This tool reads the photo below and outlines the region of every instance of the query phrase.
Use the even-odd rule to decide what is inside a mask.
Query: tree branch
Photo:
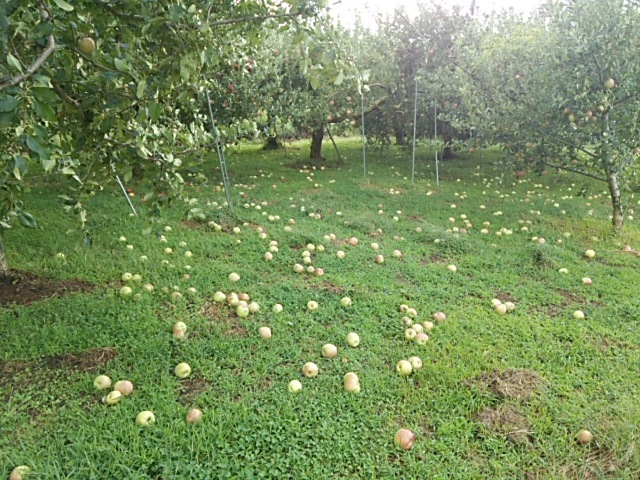
[[[39,69],[40,69],[49,57],[55,50],[56,47],[54,35],[52,34],[48,36],[47,42],[47,46],[29,68],[25,72],[7,80],[0,84],[0,90],[17,85],[33,74]],[[51,18],[42,0],[40,0],[40,11],[42,22],[48,22]]]
[[[102,0],[94,0],[96,4],[97,4],[112,14],[117,17],[122,18],[130,19],[138,21],[144,21],[144,17],[139,15],[130,15],[122,12],[117,9],[112,5]]]
[[[94,59],[83,53],[78,49],[72,46],[67,47],[77,54],[90,63],[99,68],[106,71],[115,72],[120,72],[102,64],[94,60]]]
[[[64,101],[70,105],[80,110],[81,106],[80,102],[74,99],[67,94],[60,86],[56,81],[52,81],[52,85],[54,89],[62,99]]]
[[[559,165],[552,164],[547,162],[543,162],[543,164],[549,167],[574,173],[604,182],[608,181],[606,178],[602,177],[592,174],[576,169]]]
[[[336,117],[331,121],[327,124],[340,123],[348,118],[352,118],[357,121],[357,119],[361,117],[362,113],[353,113],[351,116],[347,116],[346,114]],[[364,112],[365,116],[380,108],[387,100],[386,96],[377,100],[372,104],[368,110]]]
[[[291,19],[299,17],[303,15],[303,12],[293,12],[295,13],[272,14],[252,16],[243,17],[228,19],[220,20],[212,22],[208,22],[210,27],[215,27],[246,22],[261,22],[265,20],[271,19],[284,18],[291,18]]]

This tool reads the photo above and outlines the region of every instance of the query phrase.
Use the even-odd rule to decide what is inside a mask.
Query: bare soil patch
[[[538,386],[542,383],[542,379],[538,374],[533,371],[525,369],[513,369],[511,370],[486,372],[473,379],[464,381],[466,385],[476,385],[480,390],[489,391],[499,399],[504,400],[511,400],[526,401],[530,399],[534,393],[538,390]]]
[[[238,317],[233,309],[225,304],[220,304],[210,301],[206,301],[201,309],[199,313],[206,318],[211,326],[220,325],[224,328],[226,336],[234,336],[247,337],[249,333],[246,327],[242,324],[242,320]],[[191,334],[194,338],[200,335],[202,332],[195,331]]]
[[[201,394],[209,389],[210,383],[206,379],[198,377],[192,377],[182,381],[179,387],[180,401],[184,404],[192,404],[197,398]]]
[[[9,379],[16,374],[28,371],[36,371],[44,369],[57,371],[58,370],[67,370],[81,372],[92,372],[97,370],[113,359],[117,356],[116,350],[109,347],[91,349],[78,353],[70,353],[46,357],[32,361],[0,361],[0,380]]]
[[[61,296],[73,292],[87,292],[93,289],[94,285],[84,281],[76,280],[67,280],[61,281],[44,278],[29,272],[14,270],[10,270],[7,275],[0,275],[0,305],[6,307],[13,305],[27,305],[40,300],[48,298]]]
[[[474,420],[482,424],[494,435],[504,436],[508,440],[513,443],[531,443],[533,440],[531,436],[531,425],[526,418],[518,410],[514,405],[501,405],[496,408],[486,407],[474,415]]]
[[[447,264],[451,263],[447,258],[437,253],[434,253],[429,256],[429,258],[424,258],[420,260],[420,263],[424,265],[431,264]]]
[[[612,451],[603,446],[594,445],[589,446],[586,450],[582,460],[579,465],[573,464],[563,467],[561,473],[566,478],[578,480],[593,480],[605,478],[618,478],[617,473],[618,469],[624,466],[624,462],[617,458],[616,454]],[[635,478],[639,478],[633,474],[635,473],[630,474]],[[640,469],[635,474],[640,474]]]
[[[345,288],[338,285],[334,283],[328,281],[324,281],[319,283],[311,283],[310,287],[315,290],[332,293],[332,294],[341,295],[345,294],[346,292]]]

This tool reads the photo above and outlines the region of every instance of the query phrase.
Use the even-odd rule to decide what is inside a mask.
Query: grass
[[[410,181],[410,155],[396,149],[370,156],[368,181],[362,179],[361,146],[344,139],[339,145],[347,163],[338,166],[329,150],[325,170],[306,163],[307,144],[293,144],[286,154],[244,146],[230,153],[229,165],[235,216],[217,208],[225,196],[214,188],[219,180],[187,187],[187,192],[224,231],[216,232],[204,223],[184,222],[187,204],[174,204],[159,222],[128,216],[128,206],[116,188],[104,190],[89,201],[94,245],[84,248],[76,235],[65,235],[75,222],[55,206],[59,192],[36,182],[28,204],[40,221],[37,231],[11,230],[5,239],[10,266],[56,280],[84,280],[96,286],[93,290],[0,309],[0,398],[0,477],[6,478],[14,465],[29,464],[35,478],[234,478],[635,479],[640,475],[639,431],[640,403],[639,257],[620,251],[625,243],[640,247],[638,221],[630,220],[622,237],[610,234],[608,201],[601,184],[563,174],[518,179],[501,167],[498,153],[490,151],[441,164],[441,186],[436,186],[434,168],[420,151],[416,183]],[[447,321],[436,325],[425,347],[405,340],[400,304],[416,307],[420,322],[443,310]],[[92,381],[100,373],[134,382],[135,392],[112,408],[101,403]],[[242,321],[228,308],[211,302],[216,290],[246,292],[262,306],[260,312]],[[326,246],[326,252],[313,252],[313,265],[325,269],[322,277],[292,272],[307,243]],[[136,299],[119,296],[123,272],[138,273],[156,288],[152,294],[131,283]],[[419,355],[425,367],[405,379],[394,372],[397,360]],[[412,451],[398,451],[392,437],[400,426],[413,430],[418,437]],[[344,393],[341,379],[348,370],[360,375],[361,394]],[[499,316],[489,303],[495,297],[516,303],[515,311]],[[148,429],[133,422],[140,410],[153,410],[158,421]],[[187,339],[173,340],[170,327],[178,320],[188,324]],[[171,373],[177,362],[190,363],[193,374],[183,381]],[[321,368],[318,378],[304,379],[299,370],[309,360]],[[184,417],[191,406],[204,411],[202,423],[188,426]],[[319,353],[325,342],[338,345],[338,358],[326,360]],[[584,447],[575,440],[580,428],[592,431],[596,441]],[[280,243],[272,263],[262,259],[271,239]],[[353,330],[362,337],[359,348],[348,348],[344,337]],[[377,265],[369,243],[378,242],[386,263]],[[286,387],[291,379],[302,380],[303,391],[291,395]],[[450,229],[464,226],[463,213],[473,225],[468,234],[456,234]],[[263,341],[256,332],[261,325],[271,326],[273,338]],[[320,303],[316,313],[305,310],[309,299]],[[343,242],[354,235],[361,241],[355,249]],[[343,295],[354,299],[351,308],[339,306]],[[226,278],[233,270],[242,277],[235,285]],[[598,252],[594,260],[583,257],[587,247]],[[573,319],[577,308],[587,313],[584,320]],[[285,307],[279,315],[270,310],[275,302]],[[347,251],[345,260],[334,256],[338,248]],[[258,238],[258,225],[268,233],[267,239]],[[587,275],[594,280],[588,288],[580,280]],[[530,241],[533,236],[545,238],[544,245]],[[402,250],[403,258],[393,258],[393,249]],[[340,241],[322,239],[333,232]],[[495,235],[503,227],[513,234]]]

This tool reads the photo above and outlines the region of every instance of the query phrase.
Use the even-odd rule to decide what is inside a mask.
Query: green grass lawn
[[[86,249],[78,235],[64,233],[77,225],[58,206],[61,192],[36,182],[27,203],[40,225],[34,232],[16,227],[4,236],[10,266],[58,281],[84,280],[94,289],[0,309],[0,478],[6,478],[16,465],[29,465],[34,478],[242,479],[246,478],[489,479],[636,479],[640,477],[640,257],[621,250],[625,244],[640,250],[638,220],[628,220],[622,236],[611,234],[605,185],[564,174],[518,178],[500,165],[498,152],[481,152],[441,164],[439,187],[427,150],[419,151],[416,182],[411,182],[410,153],[394,150],[369,154],[367,182],[363,178],[361,145],[344,139],[339,145],[347,162],[338,166],[328,143],[326,168],[305,163],[309,145],[293,143],[286,154],[246,146],[229,153],[234,215],[218,207],[224,201],[215,164],[208,167],[215,180],[185,188],[207,214],[206,222],[184,222],[188,204],[173,204],[159,221],[130,216],[126,202],[115,186],[97,194],[89,202],[93,244]],[[447,321],[435,324],[424,347],[406,339],[401,304],[416,308],[420,324],[442,310]],[[92,382],[98,374],[134,382],[134,393],[113,406],[104,405]],[[261,306],[259,312],[241,320],[230,306],[213,302],[215,291],[246,293]],[[326,250],[311,252],[311,265],[324,269],[324,276],[293,272],[309,242]],[[401,427],[411,429],[417,438],[411,451],[396,449],[393,435]],[[424,367],[405,378],[396,372],[396,362],[413,356],[421,357]],[[142,275],[129,298],[119,295],[124,272]],[[343,375],[350,371],[360,376],[360,394],[343,391]],[[153,410],[157,422],[146,428],[135,424],[138,411]],[[494,298],[515,303],[515,310],[502,316],[491,307]],[[191,365],[192,374],[182,381],[172,371],[180,361]],[[181,320],[188,328],[185,340],[172,338],[172,325]],[[300,369],[308,361],[319,366],[317,378],[304,378]],[[193,406],[203,411],[202,422],[190,425],[184,419]],[[322,359],[321,347],[328,342],[338,346],[337,358]],[[575,440],[581,428],[593,432],[594,442],[583,446]],[[358,332],[362,343],[355,349],[345,343],[348,332]],[[272,262],[263,258],[272,240],[279,242]],[[270,326],[274,336],[266,341],[257,334],[259,326]],[[304,386],[299,393],[288,393],[288,383],[297,378]],[[135,204],[143,213],[142,192],[136,192]],[[344,295],[354,300],[351,307],[340,306]],[[320,305],[316,312],[306,310],[311,299]],[[231,271],[241,275],[237,284],[228,280]],[[353,236],[360,240],[356,248],[345,242]],[[223,227],[220,233],[206,223],[210,220]],[[155,285],[151,294],[141,287],[145,282]],[[271,311],[275,303],[284,305],[281,314]],[[589,248],[597,253],[591,260],[583,254]],[[584,311],[585,319],[573,318],[576,310]],[[384,255],[384,264],[374,262],[377,253]]]

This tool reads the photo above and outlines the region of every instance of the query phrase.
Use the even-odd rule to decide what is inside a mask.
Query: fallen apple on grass
[[[433,330],[434,326],[434,324],[430,321],[424,321],[422,324],[424,330],[429,331]]]
[[[307,309],[310,311],[314,311],[318,309],[318,303],[315,301],[309,301],[307,304]]]
[[[9,478],[9,480],[23,480],[27,478],[31,471],[30,467],[29,467],[25,465],[21,465],[14,468],[11,472]]]
[[[346,307],[348,307],[352,305],[352,300],[349,298],[351,297],[343,297],[340,302],[341,306]]]
[[[191,408],[187,414],[186,419],[187,423],[192,424],[194,424],[200,422],[202,418],[202,411],[198,409],[195,408]]]
[[[263,339],[267,339],[271,338],[272,334],[271,330],[270,328],[265,326],[266,327],[260,327],[258,331],[259,334]]]
[[[594,250],[590,249],[589,249],[585,251],[584,255],[588,258],[590,258],[590,259],[595,257],[596,253]]]
[[[444,322],[446,319],[446,315],[442,312],[437,312],[433,314],[433,319],[437,322]]]
[[[259,312],[260,308],[259,304],[257,302],[253,301],[254,302],[250,302],[248,306],[248,309],[250,313],[254,314]]]
[[[334,358],[338,355],[338,350],[336,346],[332,344],[324,344],[322,348],[322,356],[329,359]]]
[[[347,335],[346,340],[347,344],[352,347],[357,347],[360,343],[360,338],[358,334],[354,332],[351,332]]]
[[[277,303],[273,305],[272,310],[275,313],[279,313],[283,311],[283,307],[282,305]]]
[[[298,380],[293,380],[289,382],[288,387],[288,391],[292,393],[297,393],[301,391],[302,389],[302,385],[300,381]]]
[[[415,440],[415,434],[410,430],[402,428],[397,431],[394,437],[394,441],[395,445],[404,450],[409,450],[413,447]]]
[[[246,305],[247,304],[239,304],[236,309],[236,315],[240,318],[247,318],[250,312],[249,309]]]
[[[573,317],[576,319],[580,320],[585,318],[585,316],[584,312],[580,310],[576,310],[575,312],[574,310]]]
[[[114,390],[119,391],[122,395],[126,396],[131,394],[132,393],[134,388],[132,382],[127,380],[121,380],[116,382],[114,386]]]
[[[216,291],[218,292],[215,292],[213,298],[216,303],[222,303],[226,300],[226,296],[223,292],[219,291]]]
[[[310,378],[316,377],[318,374],[319,370],[316,364],[312,362],[307,362],[302,368],[302,372],[305,377]]]
[[[149,426],[155,422],[155,415],[150,411],[142,411],[137,414],[135,421],[137,425],[144,426]]]
[[[104,375],[100,375],[94,379],[94,387],[98,390],[103,390],[111,387],[112,383],[111,379],[108,376]]]
[[[506,314],[508,309],[507,310],[507,306],[504,304],[499,304],[495,306],[494,309],[498,314]]]
[[[586,430],[583,429],[578,432],[577,439],[579,443],[585,445],[590,443],[594,441],[594,436],[590,431]]]
[[[175,367],[174,371],[176,375],[177,376],[182,379],[186,378],[190,375],[191,371],[191,367],[186,363],[182,362],[184,363],[180,363]]]
[[[113,390],[109,394],[102,398],[103,403],[105,403],[108,405],[114,405],[120,402],[120,401],[122,397],[123,396],[121,392],[117,390]]]
[[[401,360],[397,363],[396,367],[396,371],[400,374],[404,376],[407,376],[411,374],[413,369],[411,364],[409,361],[405,360]]]
[[[240,280],[240,276],[237,273],[233,272],[229,274],[228,279],[232,282],[234,283]]]
[[[344,391],[352,393],[360,393],[361,389],[358,376],[353,372],[349,372],[345,374],[343,383]]]
[[[186,333],[187,329],[187,327],[185,323],[180,321],[176,322],[175,322],[172,328],[172,330],[175,334],[176,331],[181,331],[185,333]]]
[[[421,359],[417,356],[413,356],[408,359],[409,362],[412,366],[413,370],[419,370],[423,367],[423,363]]]
[[[429,340],[429,338],[427,334],[420,332],[422,333],[417,333],[414,340],[415,340],[416,344],[423,346],[427,344]]]

